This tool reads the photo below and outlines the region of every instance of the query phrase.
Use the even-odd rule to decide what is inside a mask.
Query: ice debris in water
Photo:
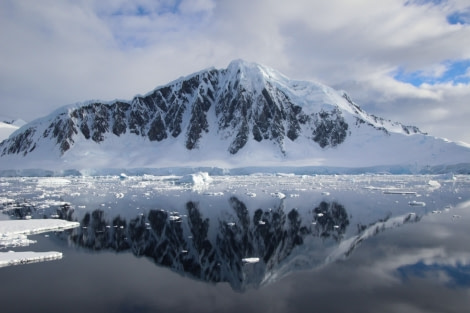
[[[424,206],[422,207],[426,206],[426,203],[421,201],[413,201],[415,200],[411,201],[408,204],[411,206]]]
[[[427,185],[433,188],[437,188],[436,189],[441,187],[441,185],[438,181],[434,180],[429,180],[427,184],[429,184]]]
[[[124,193],[116,193],[115,195],[116,199],[120,199],[124,198]]]
[[[280,192],[274,192],[276,193],[271,193],[271,196],[276,197],[280,199],[282,199],[286,198],[286,195]]]
[[[206,186],[210,184],[213,180],[209,175],[207,172],[199,172],[197,173],[185,175],[177,181],[181,184],[189,184],[195,186],[195,187],[200,186]]]
[[[54,219],[28,219],[26,220],[8,220],[0,221],[0,247],[2,248],[22,246],[26,246],[32,243],[35,243],[35,241],[27,239],[27,235],[31,235],[51,231],[62,231],[80,226],[78,222],[74,222]],[[28,251],[16,252],[10,251],[12,252],[0,252],[0,267],[44,261],[58,259],[62,258],[62,253],[53,251],[47,252],[34,252]]]

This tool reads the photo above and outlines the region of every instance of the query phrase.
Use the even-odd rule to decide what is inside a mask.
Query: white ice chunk
[[[433,189],[437,189],[441,187],[441,185],[438,181],[434,180],[429,180],[427,184]]]
[[[61,231],[67,229],[78,227],[80,223],[56,219],[31,219],[27,220],[4,220],[0,221],[0,231],[1,245],[4,247],[10,247],[19,245],[24,246],[35,242],[26,238],[26,235],[38,234],[39,233],[51,231]],[[0,253],[0,267],[37,262],[60,259],[62,257],[62,253],[54,251],[49,252],[10,252]]]
[[[188,184],[193,186],[193,188],[197,189],[207,187],[213,180],[209,175],[207,172],[197,172],[199,173],[189,174],[184,176],[179,179],[178,183],[181,184]]]
[[[211,196],[222,196],[225,194],[222,192],[207,192],[205,193],[204,194],[204,195]]]
[[[280,192],[274,192],[276,193],[271,193],[271,196],[276,197],[280,199],[282,199],[286,198],[286,195],[284,193]]]
[[[61,252],[52,251],[46,252],[33,252],[29,251],[21,252],[16,252],[10,251],[6,252],[0,253],[0,267],[4,267],[8,266],[24,264],[39,262],[54,260],[61,259],[63,255]]]
[[[62,230],[74,228],[79,226],[79,222],[73,222],[64,220],[54,219],[30,219],[28,220],[6,220],[0,221],[0,236],[5,235],[24,234],[29,235],[36,234],[49,231],[62,231]]]
[[[426,206],[426,203],[421,201],[410,201],[408,204],[411,206],[424,206],[422,207]]]
[[[115,195],[116,199],[120,199],[124,198],[124,193],[116,193]]]

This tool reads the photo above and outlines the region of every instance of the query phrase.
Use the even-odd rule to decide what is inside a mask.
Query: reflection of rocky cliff
[[[236,290],[243,290],[248,286],[259,286],[269,277],[276,276],[277,269],[282,266],[282,276],[293,269],[285,270],[286,265],[296,258],[296,247],[304,246],[306,241],[324,242],[329,237],[336,247],[344,235],[349,224],[348,214],[341,204],[334,202],[322,202],[309,212],[310,218],[301,215],[295,208],[285,213],[282,200],[277,208],[249,210],[244,203],[234,196],[229,199],[231,211],[220,215],[215,219],[204,218],[198,203],[190,201],[186,203],[186,214],[161,210],[152,210],[127,221],[119,216],[107,221],[103,211],[97,210],[85,214],[81,221],[82,228],[70,232],[69,240],[78,245],[94,250],[110,249],[116,251],[130,251],[137,256],[145,256],[151,258],[156,264],[168,267],[177,272],[208,282],[227,282]],[[247,264],[242,260],[249,257],[259,258],[259,263]],[[67,208],[63,208],[60,214],[70,218]],[[309,266],[315,266],[314,262],[310,261]],[[325,258],[328,253],[324,252]]]

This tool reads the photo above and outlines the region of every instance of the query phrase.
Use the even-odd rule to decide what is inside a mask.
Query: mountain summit
[[[0,144],[1,169],[36,168],[60,169],[71,168],[89,168],[199,166],[238,167],[257,166],[296,166],[351,167],[396,166],[419,169],[444,165],[449,166],[470,161],[470,148],[423,134],[417,127],[407,126],[368,114],[345,93],[318,83],[292,80],[273,69],[241,60],[235,60],[225,69],[210,68],[176,80],[145,95],[136,96],[130,101],[115,101],[109,102],[93,101],[64,107],[45,117],[25,125]]]

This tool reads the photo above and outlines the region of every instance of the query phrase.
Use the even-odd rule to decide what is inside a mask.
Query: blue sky
[[[411,72],[407,72],[401,68],[397,72],[394,76],[396,80],[411,84],[417,87],[421,86],[423,84],[430,84],[430,85],[451,83],[450,84],[470,84],[470,59],[466,59],[464,60],[450,60],[440,63],[437,67],[442,69],[437,73],[429,73],[429,71],[421,70]]]
[[[46,115],[60,106],[92,99],[129,99],[182,76],[210,67],[225,68],[231,60],[240,58],[270,66],[295,79],[317,81],[348,92],[353,99],[370,113],[409,125],[415,125],[432,135],[470,143],[470,106],[468,102],[470,98],[470,3],[466,0],[349,0],[320,1],[300,0],[285,1],[277,0],[90,0],[54,1],[2,0],[0,7],[0,116],[30,120]]]
[[[401,67],[397,68],[395,75],[393,76],[396,80],[411,84],[417,87],[423,84],[431,84],[429,85],[450,83],[451,84],[468,84],[470,81],[470,58],[466,59],[455,59],[443,60],[441,63],[433,65],[439,70],[433,72],[425,69],[413,71],[407,71]],[[470,24],[470,5],[462,10],[451,11],[446,17],[447,22],[452,25],[466,25]],[[407,2],[407,5],[418,5],[422,6],[431,5],[439,6],[448,3],[444,0],[419,0]]]

